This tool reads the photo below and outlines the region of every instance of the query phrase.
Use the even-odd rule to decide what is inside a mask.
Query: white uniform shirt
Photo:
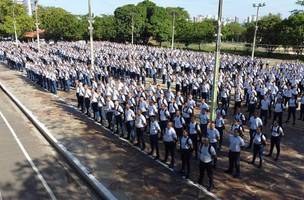
[[[184,135],[181,139],[180,145],[181,149],[186,149],[186,150],[190,149],[191,145],[193,144],[191,139],[188,137],[184,137]]]
[[[174,128],[183,128],[183,126],[185,123],[185,122],[184,118],[180,116],[176,116],[174,119]]]
[[[160,130],[161,130],[160,127],[159,123],[155,120],[154,122],[151,122],[150,127],[150,132],[149,130],[150,135],[157,135]]]
[[[261,109],[264,110],[268,110],[269,109],[270,101],[268,100],[262,99],[261,102]]]
[[[283,135],[283,129],[279,126],[273,126],[271,129],[271,134],[273,137],[277,137],[281,135]]]
[[[125,121],[129,122],[127,121],[133,121],[135,118],[135,114],[133,110],[131,109],[127,110],[125,112]]]
[[[283,111],[285,108],[284,104],[282,103],[276,103],[274,107],[274,111],[277,112],[283,112]]]
[[[148,108],[148,114],[151,118],[151,116],[156,116],[157,112],[157,108],[156,105],[152,104],[154,105],[149,105]]]
[[[163,138],[164,142],[172,142],[177,140],[177,137],[176,132],[173,127],[172,127],[168,129],[167,127],[164,135]]]
[[[263,124],[262,120],[258,117],[254,118],[256,117],[252,116],[251,117],[249,121],[249,125],[251,130],[255,130],[259,127],[263,126]]]
[[[209,139],[210,143],[215,143],[217,142],[217,138],[221,137],[220,136],[219,131],[216,129],[215,128],[213,129],[208,128],[207,131],[207,136]]]
[[[170,114],[168,110],[166,108],[165,110],[161,109],[160,112],[160,121],[167,121],[169,116],[170,116]]]
[[[253,143],[256,144],[261,144],[262,141],[260,140],[264,140],[265,142],[266,139],[264,135],[260,132],[261,133],[256,133],[254,136]]]
[[[194,122],[196,123],[190,122],[189,127],[189,134],[192,135],[197,134],[198,131],[200,131],[200,127],[198,123]]]
[[[141,114],[138,116],[137,114],[135,121],[135,127],[138,128],[144,128],[146,124],[146,118]]]
[[[230,135],[229,140],[229,150],[233,152],[239,152],[241,151],[241,147],[244,146],[245,146],[244,140],[239,136]]]
[[[199,119],[200,117],[200,124],[208,124],[209,118],[208,114],[206,113],[204,114],[200,114]]]
[[[212,156],[216,156],[216,152],[213,146],[209,146],[211,147],[203,145],[202,145],[199,150],[199,155],[200,161],[201,161],[205,163],[210,163],[212,160]],[[209,149],[210,147],[210,151],[209,153]]]

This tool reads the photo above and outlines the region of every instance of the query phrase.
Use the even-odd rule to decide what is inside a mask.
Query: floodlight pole
[[[259,11],[261,7],[263,7],[267,5],[264,3],[261,3],[257,4],[253,4],[253,7],[256,8],[257,8],[256,17],[255,30],[254,35],[252,49],[252,53],[251,58],[253,61],[255,53],[256,40],[258,28],[258,27]]]
[[[18,45],[18,38],[16,24],[15,9],[15,0],[13,2],[13,25],[14,29],[15,43],[17,47]]]
[[[131,17],[132,23],[131,21],[132,25],[131,24],[132,27],[132,34],[131,43],[133,46],[134,42],[134,12],[133,14],[132,12]]]
[[[176,14],[174,10],[172,14],[173,15],[172,20],[172,36],[171,49],[174,49],[174,44],[175,30],[175,22]]]
[[[223,0],[219,0],[218,11],[218,16],[217,39],[216,46],[215,63],[213,79],[212,94],[211,111],[210,115],[210,119],[213,121],[215,121],[216,117],[216,108],[217,104],[218,88],[219,71],[220,65],[220,56],[221,40],[221,36],[222,18],[222,14]]]
[[[91,4],[91,0],[88,0],[89,17],[89,27],[90,39],[90,43],[91,59],[91,68],[95,67],[94,66],[94,53],[93,38],[93,24],[94,22],[92,13]]]
[[[37,42],[38,54],[40,51],[40,40],[39,29],[38,14],[38,0],[36,0],[35,3],[35,13],[36,27]]]

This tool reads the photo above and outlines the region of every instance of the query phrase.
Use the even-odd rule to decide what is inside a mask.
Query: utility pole
[[[215,63],[213,79],[212,94],[211,110],[210,119],[213,121],[215,121],[216,117],[216,111],[218,91],[218,82],[219,76],[220,60],[220,56],[221,40],[221,36],[222,18],[222,14],[223,0],[219,0],[218,10],[218,14],[217,41],[216,46]]]
[[[134,43],[134,13],[131,14],[132,20],[131,18],[132,22],[131,21],[132,24],[132,37],[131,42],[132,46]]]
[[[174,44],[175,30],[175,22],[176,14],[174,10],[172,13],[172,40],[171,47],[172,51],[174,48]]]
[[[94,53],[93,38],[93,24],[94,22],[92,13],[91,4],[91,0],[88,0],[89,17],[88,23],[89,21],[89,26],[88,30],[89,28],[90,38],[90,43],[91,59],[91,68],[95,67],[94,66]]]
[[[38,14],[38,0],[36,0],[35,3],[35,13],[36,27],[37,42],[38,53],[40,53],[40,40],[39,29]]]
[[[266,5],[265,3],[261,3],[255,4],[254,2],[253,7],[256,8],[257,8],[256,17],[255,30],[254,35],[252,49],[252,53],[251,58],[253,61],[255,53],[256,39],[258,28],[258,27],[259,11],[261,7],[265,7]]]
[[[15,43],[18,48],[18,40],[17,31],[16,24],[15,9],[15,0],[13,2],[13,23],[14,31]]]

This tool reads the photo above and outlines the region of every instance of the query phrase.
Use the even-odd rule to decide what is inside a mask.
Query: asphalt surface
[[[74,172],[65,162],[53,149],[24,115],[10,100],[0,89],[0,178],[0,200],[36,200],[50,199],[54,200],[58,199],[97,199],[92,191],[86,187],[84,183],[77,176]]]

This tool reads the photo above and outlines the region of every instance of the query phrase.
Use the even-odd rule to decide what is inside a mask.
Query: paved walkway
[[[87,186],[78,178],[75,173],[54,150],[24,115],[0,89],[0,178],[0,200],[7,200],[11,199],[26,200],[34,199],[45,200],[58,200],[62,199],[81,200],[97,199]]]
[[[115,196],[121,199],[206,199],[204,192],[195,187],[188,184],[185,181],[145,155],[131,147],[105,131],[100,127],[68,105],[64,102],[70,102],[75,104],[74,93],[69,94],[61,92],[57,95],[66,100],[64,101],[34,86],[17,72],[9,71],[5,66],[0,66],[0,81],[4,83],[38,118],[54,135],[58,139],[71,151],[87,166],[89,166],[95,176],[113,192]],[[283,139],[281,159],[276,163],[272,158],[267,158],[265,163],[263,169],[259,169],[247,163],[251,158],[251,152],[243,152],[241,165],[242,175],[241,179],[235,179],[222,172],[228,167],[227,150],[225,147],[219,157],[218,168],[215,173],[215,194],[222,199],[299,199],[304,195],[304,163],[303,151],[304,133],[303,122],[293,126],[288,127],[287,136]],[[193,161],[193,172],[191,176],[192,180],[196,181],[198,173],[196,161]],[[223,143],[227,144],[226,139]]]

